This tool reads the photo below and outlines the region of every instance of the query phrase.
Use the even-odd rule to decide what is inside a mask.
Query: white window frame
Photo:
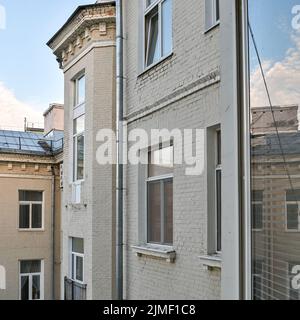
[[[85,137],[85,127],[84,130],[80,132],[76,133],[73,133],[73,183],[76,184],[80,183],[84,181],[85,167],[85,148],[86,144]],[[78,179],[78,174],[77,170],[78,162],[77,156],[78,146],[78,139],[81,137],[85,138],[84,139],[84,156],[83,154],[84,160],[83,173],[83,177],[82,179]],[[74,123],[76,120],[77,119],[83,116],[84,116],[84,123],[85,121],[85,114],[82,114],[81,116],[73,120],[73,129],[74,127]]]
[[[21,190],[24,191],[37,192],[42,193],[42,196],[43,200],[41,201],[19,201],[19,208],[18,225],[18,229],[21,231],[44,231],[44,193],[43,191],[29,190]],[[36,204],[41,205],[42,209],[41,217],[42,223],[42,224],[41,228],[32,228],[32,205],[33,205]],[[29,204],[29,228],[21,228],[20,225],[20,207],[21,205],[28,206]]]
[[[70,240],[70,247],[71,245],[70,252],[70,279],[75,282],[80,284],[84,284],[84,272],[85,268],[84,259],[84,253],[80,253],[73,251],[73,237],[71,237]],[[82,258],[83,264],[82,273],[82,281],[77,279],[76,276],[76,272],[77,262],[76,257]],[[72,258],[74,257],[74,260]],[[74,261],[74,265],[73,262],[73,260]],[[84,239],[83,242],[84,244]],[[73,276],[74,274],[74,278]]]
[[[79,83],[82,78],[84,78],[85,82],[85,86],[86,84],[86,77],[85,73],[83,73],[74,80],[74,87],[75,85],[74,94],[74,109],[76,109],[80,107],[80,106],[84,106],[86,102],[86,88],[85,91],[85,98],[83,102],[79,103]]]
[[[174,185],[174,173],[166,174],[165,175],[149,177],[148,171],[150,163],[149,162],[147,167],[146,190],[146,243],[151,246],[151,245],[155,245],[163,247],[172,247],[173,243],[172,242],[172,244],[163,243],[164,237],[164,228],[165,215],[164,208],[161,208],[161,242],[159,243],[150,242],[149,239],[149,218],[148,197],[148,184],[152,182],[158,182],[163,183],[168,180],[172,180],[173,187]],[[155,148],[153,147],[148,149],[148,156],[150,152],[158,151],[161,148],[159,146]],[[165,144],[163,144],[162,149],[167,147],[169,146],[173,146],[173,160],[174,158],[174,148],[173,143],[169,143],[169,145]],[[173,223],[173,241],[174,242],[174,221]],[[174,202],[174,192],[173,194],[173,204]],[[173,213],[174,215],[174,211],[173,209]]]
[[[287,201],[285,198],[285,231],[289,233],[299,233],[300,231],[300,201]],[[298,230],[294,229],[289,229],[288,226],[288,205],[291,204],[296,204],[297,202],[298,208]]]
[[[219,227],[218,223],[221,223],[221,235],[222,233],[222,210],[221,211],[221,221],[218,221],[218,188],[217,181],[218,173],[221,173],[221,197],[222,195],[222,163],[220,164],[218,163],[218,159],[219,153],[218,155],[219,150],[218,139],[218,134],[222,135],[221,134],[221,128],[217,128],[215,132],[215,198],[215,248],[215,252],[217,255],[221,255],[222,251],[222,237],[220,234],[221,240],[220,238],[221,244],[221,250],[218,250],[219,235],[218,231]],[[221,142],[220,150],[220,152],[222,147],[222,143]],[[222,151],[220,156],[222,160]],[[222,204],[221,203],[221,208],[222,208]]]
[[[173,33],[169,36],[171,36],[171,40],[172,46],[170,52],[164,55],[163,53],[162,36],[162,3],[167,0],[158,0],[154,1],[151,5],[147,6],[147,0],[144,0],[143,3],[144,7],[143,8],[143,68],[145,71],[151,68],[162,61],[163,60],[170,56],[173,52]],[[147,47],[146,44],[146,30],[147,28],[146,21],[148,14],[157,6],[158,8],[158,38],[160,54],[160,58],[156,61],[151,64],[147,65],[148,57],[149,45],[150,35],[149,33],[147,37],[148,39]],[[172,20],[172,28],[173,26],[173,18]],[[173,9],[172,11],[172,17],[173,15]],[[150,27],[148,32],[150,33]]]
[[[21,286],[22,282],[21,281],[22,277],[28,276],[29,278],[29,301],[37,301],[44,300],[44,260],[42,259],[32,259],[30,260],[19,260],[19,300],[21,300],[21,291],[22,287]],[[37,273],[21,273],[21,262],[30,261],[31,261],[34,260],[40,261],[41,265],[41,271]],[[40,276],[40,299],[32,299],[32,280],[33,276]]]
[[[205,0],[205,6],[209,6],[209,8],[205,8],[205,32],[207,32],[209,31],[220,24],[220,16],[218,20],[217,15],[217,1],[219,1],[219,17],[220,15],[220,1],[222,0]],[[207,15],[210,14],[209,16]]]
[[[264,208],[264,203],[263,199],[262,201],[259,201],[255,200],[250,203],[253,205],[261,204],[262,206],[262,228],[253,228],[252,231],[255,232],[262,232],[264,229],[264,222],[263,220],[264,216],[263,212]],[[259,191],[263,193],[263,190],[253,190],[255,191]],[[252,208],[251,210],[253,210]]]
[[[84,181],[85,165],[85,157],[86,151],[85,153],[86,148],[85,133],[86,126],[84,125],[84,130],[81,132],[76,132],[75,134],[74,125],[75,121],[82,116],[86,117],[85,116],[86,93],[86,74],[84,70],[75,76],[72,80],[74,89],[73,92],[73,113],[71,127],[73,129],[71,138],[72,140],[72,165],[71,169],[72,173],[72,181],[71,179],[72,184],[76,184],[80,183]],[[78,180],[77,173],[77,154],[78,138],[82,136],[84,137],[84,159],[83,178]],[[84,101],[80,103],[78,102],[79,88],[79,82],[83,77],[85,80],[85,97]],[[84,119],[84,124],[85,124],[86,119]],[[76,144],[75,142],[76,139]]]

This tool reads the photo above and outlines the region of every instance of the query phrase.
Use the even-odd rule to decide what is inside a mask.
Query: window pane
[[[72,251],[76,253],[84,254],[84,240],[80,238],[72,238]]]
[[[148,7],[152,4],[158,0],[147,0],[146,3],[146,7]]]
[[[217,233],[217,251],[220,252],[222,248],[221,234],[222,220],[221,204],[222,180],[222,174],[221,170],[217,170],[216,173],[216,200],[217,220],[217,227],[216,225]]]
[[[217,165],[219,165],[220,167],[221,163],[221,159],[222,161],[221,156],[222,152],[221,147],[221,131],[219,130],[218,129],[216,135],[217,133]]]
[[[146,65],[148,66],[155,62],[159,60],[160,56],[159,34],[158,23],[159,19],[158,18],[158,14],[157,7],[156,7],[147,15],[146,20],[146,36],[145,38],[147,42],[146,43]]]
[[[74,270],[75,266],[75,256],[73,253],[71,256],[72,261],[71,270],[71,277],[74,281],[75,279],[75,274],[74,272],[75,268]]]
[[[25,191],[21,190],[20,192],[19,190],[19,201],[43,201],[43,192],[37,191]]]
[[[165,238],[164,240],[165,244],[173,244],[173,182],[172,180],[168,180],[164,182],[164,194],[165,214],[165,231],[164,229]]]
[[[81,104],[85,102],[85,89],[86,91],[85,84],[85,76],[82,76],[77,82],[77,105]]]
[[[216,22],[220,20],[220,4],[219,0],[215,0],[216,2],[216,9],[215,7],[216,11]]]
[[[20,268],[21,274],[28,273],[37,273],[41,272],[41,261],[39,260],[30,260],[26,261],[21,261],[21,265]]]
[[[39,300],[41,298],[40,295],[40,277],[39,275],[36,275],[32,276],[32,300]]]
[[[83,258],[81,257],[76,256],[76,280],[81,281],[83,281]]]
[[[254,229],[258,230],[263,229],[263,205],[258,203],[253,203],[252,206],[252,219],[253,219],[252,223],[253,229]]]
[[[30,220],[29,216],[30,212],[30,206],[28,205],[20,205],[19,208],[19,228],[22,229],[28,229],[30,226]]]
[[[169,146],[171,147],[168,147],[153,151],[149,153],[149,177],[153,177],[160,176],[173,173],[174,161],[174,150],[173,146]]]
[[[259,191],[253,190],[252,193],[252,200],[258,202],[263,202],[263,191]]]
[[[32,228],[34,228],[38,229],[42,228],[42,205],[40,204],[32,204]]]
[[[85,128],[85,115],[83,115],[74,120],[74,134],[78,134],[84,132]]]
[[[288,204],[287,207],[287,229],[290,230],[298,230],[299,226],[298,225],[298,220],[299,212],[298,214],[299,209],[298,208],[298,204]]]
[[[289,201],[299,201],[300,203],[300,191],[299,189],[297,190],[288,190],[286,193],[286,200]]]
[[[157,243],[161,243],[161,182],[159,181],[157,182],[152,182],[148,183],[148,241],[150,242]]]
[[[84,176],[84,135],[77,137],[77,180],[83,180]]]
[[[172,0],[165,0],[162,4],[162,38],[163,56],[167,55],[167,54],[171,53],[172,49]]]
[[[22,276],[21,279],[21,300],[29,300],[29,277],[27,276]]]

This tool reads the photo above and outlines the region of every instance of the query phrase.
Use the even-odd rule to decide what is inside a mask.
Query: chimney
[[[49,135],[52,131],[63,131],[64,129],[64,107],[62,104],[54,103],[50,104],[49,108],[45,111],[43,115],[44,117],[44,134],[45,136]]]

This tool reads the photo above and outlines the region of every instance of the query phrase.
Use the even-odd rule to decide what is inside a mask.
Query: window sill
[[[145,67],[143,71],[138,74],[138,77],[140,77],[147,73],[149,71],[154,68],[158,65],[162,63],[169,58],[173,56],[173,52],[171,52],[171,53],[161,58],[161,59],[147,67]]]
[[[220,269],[222,268],[222,260],[221,255],[215,254],[217,255],[207,255],[199,256],[201,264],[202,264],[208,268],[209,270]]]
[[[285,232],[288,233],[292,233],[290,234],[296,233],[300,233],[300,230],[292,230],[286,229]]]
[[[34,233],[32,232],[42,233],[40,232],[45,232],[45,229],[18,229],[18,232],[26,233],[27,232]]]
[[[218,22],[206,30],[205,29],[204,34],[206,34],[211,33],[209,32],[215,29],[220,26],[220,21],[218,21]]]
[[[160,259],[165,260],[170,263],[174,263],[176,258],[176,253],[173,247],[156,245],[152,245],[148,244],[149,245],[136,246],[132,246],[133,251],[135,252],[138,257],[142,257],[143,256],[156,258]]]

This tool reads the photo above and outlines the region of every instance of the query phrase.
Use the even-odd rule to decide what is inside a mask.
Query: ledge
[[[213,25],[204,31],[204,35],[205,34],[211,33],[209,32],[215,29],[220,26],[220,21],[217,22]]]
[[[203,265],[208,267],[208,269],[221,269],[222,265],[222,259],[220,255],[202,255],[204,256],[199,256],[200,260],[200,261]]]
[[[149,257],[160,258],[158,259],[166,260],[166,262],[173,263],[175,262],[176,254],[174,248],[166,246],[146,245],[142,245],[144,246],[132,246],[133,251],[135,252],[136,256],[140,257],[144,256]]]

